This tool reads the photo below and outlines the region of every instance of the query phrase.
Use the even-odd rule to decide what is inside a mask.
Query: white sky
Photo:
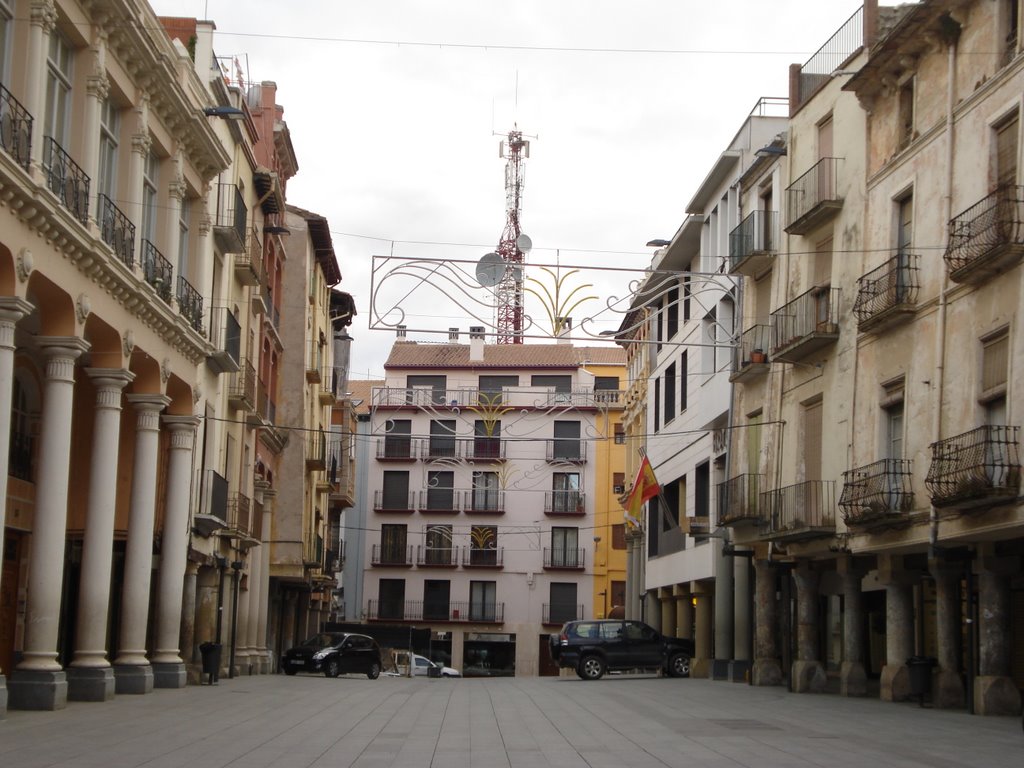
[[[537,136],[526,165],[522,228],[535,243],[528,262],[644,268],[654,252],[644,244],[652,238],[671,238],[685,216],[684,207],[760,96],[787,96],[788,64],[807,60],[862,3],[858,0],[728,0],[698,3],[687,0],[524,0],[502,3],[491,0],[291,0],[150,0],[158,14],[207,18],[216,22],[215,52],[247,57],[250,79],[275,81],[301,169],[288,186],[288,202],[327,216],[343,277],[339,287],[355,296],[359,314],[352,327],[352,379],[380,378],[394,332],[368,329],[372,255],[476,260],[496,246],[505,224],[504,161],[497,156],[498,139],[516,123],[524,133]],[[472,321],[441,294],[421,286],[403,305],[410,328],[468,328]],[[599,298],[624,294],[625,274],[583,273]],[[521,47],[657,50],[661,53],[525,50]],[[411,339],[443,341],[446,335],[409,334]],[[452,244],[431,247],[414,241]]]

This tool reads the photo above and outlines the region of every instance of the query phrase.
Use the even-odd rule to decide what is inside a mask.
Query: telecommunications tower
[[[497,324],[496,343],[501,344],[523,344],[523,266],[526,254],[532,246],[530,238],[521,232],[521,214],[524,179],[524,160],[529,157],[529,141],[524,139],[522,132],[515,127],[499,145],[499,157],[505,157],[506,224],[496,251],[505,266],[500,280],[495,289]]]

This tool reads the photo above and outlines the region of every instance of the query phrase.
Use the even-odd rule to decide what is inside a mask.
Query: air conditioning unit
[[[625,493],[625,485],[613,485],[613,493],[621,495]]]

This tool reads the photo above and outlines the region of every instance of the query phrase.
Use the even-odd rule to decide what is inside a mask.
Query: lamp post
[[[647,591],[644,591],[639,594],[640,606],[640,618],[641,622],[645,622],[645,612]]]
[[[231,623],[231,644],[229,658],[229,679],[234,677],[236,644],[238,597],[240,574],[243,564],[239,559],[231,562],[233,573],[232,614]]]

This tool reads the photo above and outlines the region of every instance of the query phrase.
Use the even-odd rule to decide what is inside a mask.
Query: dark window
[[[395,619],[400,620],[404,618],[405,584],[405,579],[381,579],[378,586],[378,596],[379,602],[378,617],[382,619]]]
[[[429,455],[434,458],[454,458],[456,443],[455,436],[456,420],[431,420],[430,427]]]
[[[544,388],[553,387],[557,393],[570,393],[572,385],[572,377],[568,375],[533,375],[531,378],[531,388]]]
[[[409,471],[384,471],[383,476],[382,509],[401,510],[409,509]]]
[[[550,602],[549,611],[549,622],[556,624],[574,620],[580,617],[576,615],[578,608],[577,583],[560,583],[554,582],[550,584],[549,595]]]
[[[470,621],[494,621],[496,617],[496,581],[470,581]]]
[[[695,492],[694,501],[695,507],[694,512],[697,517],[708,517],[710,514],[710,465],[707,461],[696,466],[694,479],[695,483]]]
[[[625,491],[625,473],[621,472],[614,472],[612,480],[613,486],[613,493],[619,495],[623,494]]]
[[[691,316],[690,309],[690,287],[689,278],[685,276],[683,284],[683,321],[685,322],[689,320]],[[691,272],[692,270],[692,264],[691,266]]]
[[[412,375],[407,376],[408,401],[414,404],[424,404],[428,401],[434,405],[445,405],[446,387],[446,376]],[[431,389],[431,396],[425,400],[416,400],[412,390]]]
[[[625,430],[624,426],[620,423],[614,425],[614,443],[620,445],[625,444]]]
[[[427,509],[448,511],[455,509],[454,496],[454,473],[450,471],[428,471],[427,476]]]
[[[611,526],[612,532],[612,549],[618,550],[622,550],[626,549],[625,529],[625,524],[614,524]]]
[[[497,565],[497,553],[498,530],[496,526],[473,525],[471,529],[470,536],[470,564],[478,566]]]
[[[581,426],[579,421],[554,421],[554,430],[553,459],[576,460],[581,457],[580,431]]]
[[[403,524],[382,524],[381,529],[381,542],[380,563],[385,564],[405,565],[407,560],[407,526]]]
[[[384,452],[385,458],[409,458],[411,454],[411,420],[389,420],[386,426]]]
[[[428,565],[453,565],[452,554],[452,527],[448,525],[428,525],[425,534],[425,555],[423,562]]]
[[[486,406],[500,405],[503,401],[502,393],[505,388],[515,388],[519,386],[519,376],[497,375],[480,375],[478,387],[479,386],[481,405]]]
[[[653,430],[655,433],[659,432],[661,417],[660,419],[661,397],[661,379],[657,377],[654,381],[654,396],[653,401],[654,405],[653,420]]]
[[[666,337],[670,341],[675,337],[678,332],[679,326],[679,291],[677,286],[668,291],[667,298],[667,330]]]
[[[686,351],[681,354],[680,367],[680,400],[679,404],[680,412],[685,412],[688,407],[688,355]]]
[[[475,420],[474,427],[473,457],[479,459],[495,459],[500,458],[501,454],[500,448],[501,426],[500,420],[493,421],[489,420]]]
[[[424,584],[423,605],[423,620],[447,621],[449,617],[450,597],[450,580],[426,580]]]
[[[664,419],[666,424],[672,421],[675,416],[675,400],[676,388],[675,384],[676,376],[676,364],[674,363],[666,367],[664,390],[665,394],[664,413]]]
[[[595,391],[606,390],[618,390],[620,385],[620,379],[616,376],[595,376],[594,387]]]
[[[663,487],[663,494],[665,502],[662,506],[662,522],[661,531],[667,531],[679,527],[679,511],[681,498],[685,498],[685,482],[679,479],[667,483]],[[656,502],[657,498],[651,502]]]

